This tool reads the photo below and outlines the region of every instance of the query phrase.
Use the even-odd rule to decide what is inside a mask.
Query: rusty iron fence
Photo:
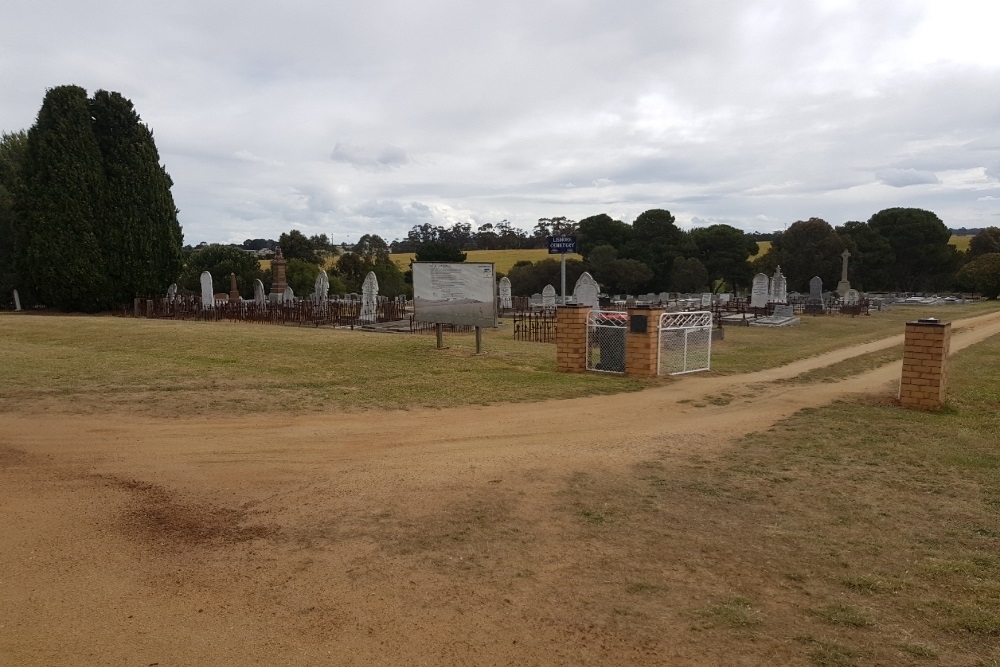
[[[514,333],[514,339],[533,342],[554,343],[556,332],[556,315],[548,310],[524,311],[517,311],[512,314],[512,318]]]
[[[321,326],[338,326],[353,327],[371,323],[361,321],[362,301],[351,299],[320,301],[301,300],[293,302],[218,302],[213,306],[205,307],[199,297],[175,297],[172,301],[162,297],[154,299],[136,298],[131,306],[123,306],[118,313],[123,316],[203,321],[222,321],[273,324],[291,324]],[[375,322],[381,323],[406,320],[409,316],[406,300],[400,299],[388,299],[377,301]]]

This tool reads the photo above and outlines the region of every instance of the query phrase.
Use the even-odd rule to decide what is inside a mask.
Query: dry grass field
[[[434,665],[963,665],[983,667],[1000,665],[1000,387],[1000,314],[995,303],[927,311],[892,311],[863,318],[810,318],[797,330],[729,329],[710,373],[641,384],[618,378],[555,374],[552,345],[511,342],[509,330],[489,333],[483,356],[473,356],[470,337],[448,336],[448,351],[433,350],[433,337],[283,327],[0,314],[7,374],[0,398],[0,584],[0,664]],[[901,410],[892,399],[902,321],[931,314],[954,321],[947,408],[934,414]]]

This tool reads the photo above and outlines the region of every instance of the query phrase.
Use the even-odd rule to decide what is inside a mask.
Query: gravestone
[[[254,303],[264,303],[266,300],[266,295],[263,283],[260,279],[254,279]]]
[[[554,308],[556,305],[556,289],[550,283],[543,288],[542,295],[542,306],[546,308]]]
[[[576,282],[573,293],[576,300],[576,304],[596,308],[599,306],[598,293],[599,295],[599,287],[597,283],[588,272],[584,272]]]
[[[851,288],[850,284],[847,277],[848,273],[848,259],[850,256],[849,250],[845,249],[842,254],[842,273],[840,282],[838,284],[837,292],[843,297]]]
[[[723,293],[719,295],[719,305],[727,305],[730,301],[731,295],[728,293]]]
[[[665,292],[661,292],[658,296],[659,302],[662,304],[666,304],[670,301],[670,297],[669,293]]]
[[[313,299],[318,302],[326,301],[329,291],[329,279],[326,271],[321,269],[318,274],[314,286]]]
[[[757,273],[753,280],[751,296],[750,307],[755,308],[762,308],[766,307],[769,294],[769,280],[765,273]]]
[[[704,309],[704,307],[710,307],[712,304],[712,293],[702,293],[700,299],[701,305]]]
[[[291,286],[286,286],[282,294],[282,301],[289,304],[293,303],[295,299],[293,290]]]
[[[13,296],[15,307],[15,311],[21,311],[21,305],[18,290],[14,288],[13,292]]]
[[[362,286],[362,306],[359,320],[364,323],[373,323],[377,321],[378,282],[375,273],[370,271],[367,275]]]
[[[202,297],[202,308],[214,308],[215,302],[212,277],[209,271],[203,271],[200,277],[200,281]]]
[[[176,283],[172,283],[168,288],[166,295],[166,299],[168,303],[173,303],[176,297],[177,289],[178,289]]]
[[[770,282],[770,301],[776,303],[787,303],[787,282],[785,276],[783,276],[780,270],[780,266],[778,266]]]
[[[228,297],[229,303],[237,303],[241,301],[241,298],[238,290],[237,279],[235,273],[230,273],[230,291]]]
[[[272,284],[269,298],[273,301],[283,301],[285,297],[285,289],[287,286],[286,272],[287,262],[284,258],[281,251],[280,246],[276,246],[274,255],[271,266],[272,270]]]
[[[858,291],[854,289],[848,289],[845,293],[843,299],[843,304],[846,306],[857,306],[860,300],[860,295]]]
[[[513,308],[512,303],[512,298],[511,285],[509,279],[505,276],[499,281],[499,292],[500,308],[503,310],[508,310]]]
[[[541,293],[535,293],[530,296],[530,301],[531,305],[536,306],[541,306],[543,297]]]
[[[805,306],[805,312],[808,314],[824,314],[825,310],[823,298],[823,288],[822,279],[815,275],[810,281],[810,294]]]

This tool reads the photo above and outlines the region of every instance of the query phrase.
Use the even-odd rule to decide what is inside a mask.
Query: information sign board
[[[412,264],[414,295],[414,320],[420,322],[452,324],[495,328],[497,321],[496,276],[493,263],[454,263],[416,262]]]

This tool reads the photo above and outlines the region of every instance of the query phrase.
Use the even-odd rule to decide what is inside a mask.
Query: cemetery
[[[56,649],[77,656],[95,644],[117,656],[129,652],[116,629],[126,621],[154,638],[140,658],[147,663],[185,663],[198,652],[179,639],[198,629],[214,636],[213,651],[252,651],[266,663],[279,664],[294,652],[321,664],[328,651],[345,651],[369,664],[426,655],[434,663],[474,654],[456,645],[456,634],[511,663],[545,662],[610,664],[723,663],[738,652],[778,664],[911,664],[915,655],[934,654],[942,664],[970,664],[995,650],[996,519],[996,373],[1000,373],[1000,312],[992,301],[828,291],[815,279],[808,294],[788,293],[782,271],[757,275],[746,295],[697,293],[607,294],[585,273],[563,301],[553,284],[531,297],[518,297],[486,267],[471,265],[416,278],[415,300],[382,298],[373,274],[358,294],[332,295],[322,272],[312,294],[296,295],[278,280],[243,300],[233,276],[228,293],[215,293],[208,278],[201,293],[137,299],[110,318],[12,312],[0,314],[7,380],[0,390],[0,500],[6,509],[0,564],[15,582],[0,601],[0,618],[13,618],[25,646],[40,644],[57,626],[73,629]],[[226,630],[248,622],[261,628],[259,638]],[[487,295],[466,288],[471,275],[482,279]],[[391,330],[440,336],[385,335]]]

